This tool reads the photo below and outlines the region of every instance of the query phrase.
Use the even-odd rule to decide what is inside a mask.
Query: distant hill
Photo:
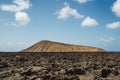
[[[45,40],[43,40],[41,41],[26,49],[22,50],[22,52],[103,52],[106,50],[99,48],[88,46],[78,45],[68,44],[57,42]]]

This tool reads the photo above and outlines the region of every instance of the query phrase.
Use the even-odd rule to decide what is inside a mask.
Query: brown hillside
[[[26,49],[22,50],[22,52],[102,52],[106,50],[103,49],[94,47],[86,46],[77,45],[67,44],[56,42],[44,40],[42,41],[41,41],[30,47]]]

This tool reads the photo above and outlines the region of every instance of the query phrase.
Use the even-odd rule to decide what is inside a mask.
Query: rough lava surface
[[[16,52],[18,53],[0,53],[0,80],[120,80],[120,53],[116,53],[98,52],[91,53],[87,52],[77,53],[61,53],[63,52],[58,53],[54,52],[56,53],[45,53],[41,52],[37,53],[31,53],[19,52],[21,53]]]

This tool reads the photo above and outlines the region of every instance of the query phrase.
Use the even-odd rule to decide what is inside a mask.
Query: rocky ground
[[[22,53],[0,53],[0,80],[120,80],[120,53],[81,53],[24,53],[20,52]]]

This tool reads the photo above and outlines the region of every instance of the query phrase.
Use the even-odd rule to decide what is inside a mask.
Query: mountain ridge
[[[31,46],[26,49],[22,50],[22,52],[101,52],[106,51],[104,49],[90,46],[78,45],[71,44],[58,42],[47,40],[43,40]]]

